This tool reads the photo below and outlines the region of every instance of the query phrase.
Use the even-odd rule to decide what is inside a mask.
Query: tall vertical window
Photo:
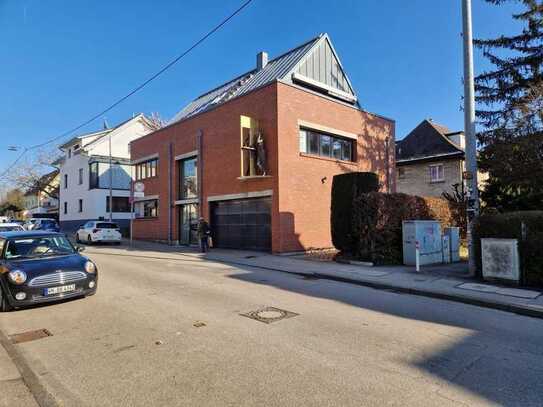
[[[78,184],[81,185],[83,184],[83,168],[80,168],[78,171],[78,176],[79,176],[78,180]]]
[[[429,166],[430,176],[430,181],[433,182],[442,182],[445,180],[444,173],[444,168],[443,164],[434,164],[436,165],[431,165]]]
[[[354,147],[354,141],[350,139],[345,138],[312,130],[302,128],[299,132],[299,140],[300,152],[344,161],[354,161],[353,153]]]
[[[196,157],[187,159],[180,161],[180,199],[195,198],[198,196],[198,190],[197,167],[197,158]]]
[[[68,187],[68,175],[66,174],[64,174],[64,189],[67,189]]]
[[[80,199],[78,201],[78,212],[83,212],[83,201],[84,200]]]
[[[94,162],[90,164],[89,165],[89,189],[92,189],[99,188],[99,170],[98,168],[99,164],[98,162]]]
[[[135,168],[136,178],[138,180],[140,180],[152,177],[156,177],[158,174],[158,159],[153,159],[148,161],[136,164]]]
[[[67,214],[67,210],[68,210],[67,206],[67,202],[64,202],[64,209],[63,207],[64,211],[63,209],[64,214]]]
[[[68,158],[71,158],[72,154],[72,152],[71,148],[69,149],[68,150]]]

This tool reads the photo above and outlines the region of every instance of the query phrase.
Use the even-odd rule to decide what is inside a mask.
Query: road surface
[[[104,254],[97,248],[89,255],[98,265],[100,276],[98,293],[92,297],[0,315],[0,327],[7,335],[45,328],[54,336],[15,345],[50,394],[63,405],[88,406],[430,406],[480,405],[541,406],[543,402],[543,320],[456,303],[372,289],[339,282],[304,278],[296,275],[217,263],[188,257],[178,259],[139,257],[137,252],[118,252],[123,255]],[[288,318],[266,323],[241,315],[271,306],[290,312]],[[282,315],[271,311],[259,315],[272,317]]]

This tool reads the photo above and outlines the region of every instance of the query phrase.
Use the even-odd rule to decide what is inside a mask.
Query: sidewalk
[[[179,259],[187,256],[203,260],[216,261],[241,266],[246,266],[329,279],[400,292],[459,302],[511,312],[534,317],[543,318],[543,292],[532,290],[512,288],[495,285],[468,278],[462,271],[464,264],[454,264],[422,267],[418,274],[413,267],[403,266],[391,266],[375,267],[341,264],[333,262],[311,261],[302,256],[281,256],[258,252],[235,250],[213,249],[207,254],[199,253],[194,249],[149,242],[134,241],[131,248],[128,244],[119,247],[105,246],[95,246],[87,247],[87,254],[97,253]]]
[[[12,359],[8,354],[2,343],[0,347],[0,407],[36,407],[39,406],[24,382],[20,373]]]

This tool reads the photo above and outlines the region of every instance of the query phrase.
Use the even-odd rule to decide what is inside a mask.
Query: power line
[[[22,158],[28,151],[38,149],[65,137],[89,124],[114,108],[139,91],[166,71],[197,47],[221,28],[234,17],[250,4],[254,0],[247,0],[237,9],[213,28],[186,50],[150,77],[127,94],[119,99],[103,110],[77,126],[65,132],[58,136],[41,143],[25,148],[13,163],[0,175],[0,179],[4,178],[10,171]]]

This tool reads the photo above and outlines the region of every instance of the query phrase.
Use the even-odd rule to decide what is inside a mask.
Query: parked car
[[[116,223],[101,221],[89,221],[78,229],[75,237],[76,242],[85,242],[89,244],[100,242],[120,244],[122,236],[120,232],[119,227]]]
[[[39,230],[51,232],[59,232],[60,228],[58,223],[55,219],[43,218],[44,219],[39,219],[35,222],[33,227],[32,230]]]
[[[11,222],[9,223],[0,223],[0,232],[19,231],[25,231],[24,227],[22,227],[19,223]]]
[[[0,232],[0,311],[6,311],[21,308],[40,303],[55,301],[67,298],[88,296],[96,293],[98,279],[98,271],[93,262],[79,253],[83,248],[75,248],[64,234],[39,231],[28,231],[24,232]]]

